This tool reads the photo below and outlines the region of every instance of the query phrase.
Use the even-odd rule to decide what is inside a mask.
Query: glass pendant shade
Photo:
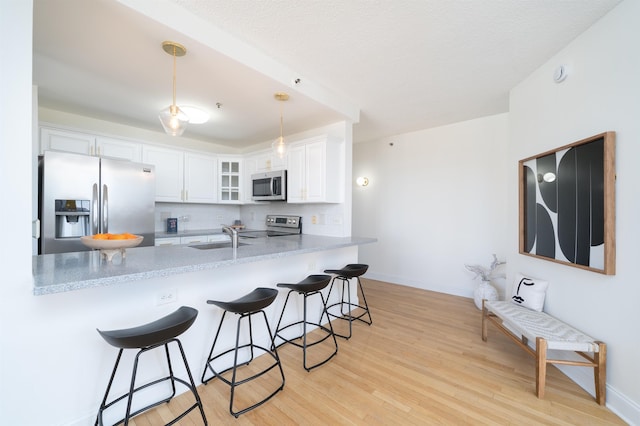
[[[287,145],[285,142],[283,135],[283,123],[282,106],[282,102],[289,100],[289,95],[283,92],[279,92],[274,95],[275,99],[281,102],[280,117],[280,135],[272,144],[272,151],[277,157],[282,159],[286,156],[287,152]]]
[[[279,158],[284,158],[286,154],[287,148],[287,146],[282,136],[281,136],[275,140],[272,144],[272,149],[274,154]]]
[[[189,122],[189,117],[181,111],[177,105],[171,105],[160,112],[159,117],[161,123],[166,133],[172,136],[181,136],[184,132]]]

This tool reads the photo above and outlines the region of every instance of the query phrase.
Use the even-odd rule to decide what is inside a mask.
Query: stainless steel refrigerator
[[[90,250],[79,241],[81,236],[103,233],[122,233],[127,232],[144,236],[141,246],[153,246],[155,237],[154,217],[155,201],[155,166],[123,160],[96,157],[52,151],[47,151],[39,159],[39,207],[41,227],[41,235],[39,245],[39,254],[61,253]]]

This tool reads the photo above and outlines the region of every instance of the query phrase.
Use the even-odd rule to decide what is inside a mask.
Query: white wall
[[[490,265],[493,252],[502,260],[506,254],[506,180],[507,114],[501,114],[432,129],[400,135],[386,139],[354,145],[353,186],[353,212],[352,225],[354,234],[378,238],[378,243],[362,247],[360,253],[361,261],[370,265],[368,277],[432,290],[470,297],[478,281],[473,281],[474,275],[464,269],[464,263]],[[367,187],[357,187],[354,180],[359,176],[367,176],[370,182]],[[505,285],[497,281],[498,288]]]
[[[8,414],[16,404],[16,399],[28,401],[32,387],[46,382],[47,371],[42,371],[37,376],[23,360],[24,353],[42,352],[46,354],[46,350],[28,337],[29,329],[16,333],[17,328],[29,321],[28,315],[14,301],[32,298],[31,253],[32,158],[32,59],[32,2],[28,0],[0,0],[0,39],[12,41],[5,47],[4,55],[11,60],[0,60],[0,81],[5,82],[0,90],[0,197],[3,207],[0,211],[0,221],[3,225],[3,244],[0,250],[0,262],[2,293],[0,300],[0,417],[3,423],[23,423]],[[31,383],[26,389],[16,389],[16,383]],[[35,410],[26,406],[23,411]]]
[[[546,301],[545,310],[608,344],[607,398],[608,406],[632,423],[640,424],[640,366],[639,362],[640,338],[637,328],[640,323],[638,272],[640,229],[638,222],[640,215],[640,169],[637,164],[640,154],[640,51],[638,47],[640,2],[626,0],[511,91],[509,124],[508,183],[508,279],[520,271],[548,280],[550,284]],[[518,160],[609,130],[616,131],[616,243],[617,249],[616,276],[607,276],[524,256],[518,254],[517,167]],[[571,377],[592,393],[592,376],[586,369],[566,368]],[[557,84],[552,81],[553,70],[560,64],[568,65],[570,74],[563,83]]]

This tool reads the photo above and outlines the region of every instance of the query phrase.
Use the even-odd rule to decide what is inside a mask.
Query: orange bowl
[[[93,249],[110,249],[108,250],[123,249],[130,248],[138,246],[143,241],[144,237],[135,235],[135,238],[123,239],[94,239],[94,236],[84,236],[80,238],[81,242],[86,246]]]

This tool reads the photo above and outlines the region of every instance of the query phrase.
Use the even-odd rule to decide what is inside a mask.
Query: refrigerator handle
[[[98,224],[99,220],[98,207],[98,187],[97,183],[94,183],[92,192],[91,211],[91,230],[92,234],[98,234]]]
[[[108,233],[108,189],[107,184],[103,185],[102,204],[102,232],[104,233]]]

